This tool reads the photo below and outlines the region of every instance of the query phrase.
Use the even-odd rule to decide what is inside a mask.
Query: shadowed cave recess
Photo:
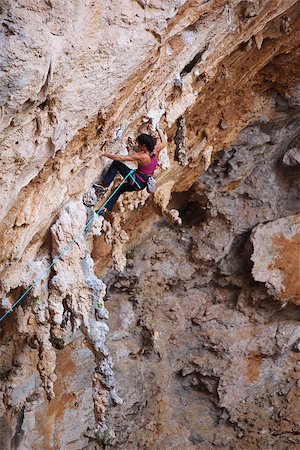
[[[228,1],[153,1],[95,2],[45,1],[33,6],[26,2],[5,0],[1,11],[1,34],[4,44],[1,123],[1,171],[2,209],[0,225],[1,243],[0,311],[2,316],[76,236],[75,243],[0,324],[0,445],[5,450],[147,449],[152,450],[268,449],[289,450],[300,448],[300,326],[300,262],[300,2],[258,0]],[[157,137],[155,123],[163,128],[169,144],[162,153],[156,175],[156,192],[150,195],[144,191],[124,194],[111,215],[96,218],[88,229],[80,233],[91,218],[96,202],[92,185],[108,167],[108,160],[101,156],[104,151],[116,153],[129,149],[137,134],[145,132]]]

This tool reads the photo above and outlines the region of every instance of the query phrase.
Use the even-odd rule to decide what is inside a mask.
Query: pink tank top
[[[137,172],[141,174],[149,176],[153,175],[158,163],[157,159],[156,161],[154,154],[153,156],[149,155],[151,156],[151,161],[148,165],[144,165],[138,164]]]

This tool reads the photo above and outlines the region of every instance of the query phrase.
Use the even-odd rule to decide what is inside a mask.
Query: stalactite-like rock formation
[[[50,1],[4,0],[0,6],[1,68],[0,86],[1,114],[0,314],[4,314],[41,273],[46,273],[22,301],[0,324],[0,444],[5,449],[96,449],[108,446],[119,449],[218,448],[297,448],[299,444],[297,392],[299,381],[299,260],[300,4],[297,0],[125,1],[64,0]],[[91,186],[108,166],[103,151],[122,152],[131,149],[137,133],[148,132],[154,135],[158,123],[164,128],[169,144],[161,155],[157,172],[157,190],[153,196],[143,191],[122,196],[112,217],[97,217],[83,233],[93,214],[96,199]],[[49,266],[74,238],[74,243],[47,272]]]

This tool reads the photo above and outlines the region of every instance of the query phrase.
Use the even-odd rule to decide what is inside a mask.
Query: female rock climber
[[[158,126],[157,129],[161,143],[156,144],[153,138],[147,134],[140,134],[137,138],[137,150],[134,154],[126,156],[117,155],[106,153],[103,155],[113,160],[101,184],[94,184],[93,186],[99,195],[104,195],[117,174],[120,173],[125,178],[131,170],[123,161],[130,161],[138,163],[138,167],[125,183],[111,196],[106,205],[106,207],[95,212],[99,214],[104,215],[107,210],[111,212],[113,208],[120,195],[121,195],[125,192],[137,191],[146,188],[148,176],[152,176],[157,166],[159,154],[164,147],[166,146],[167,142],[161,129]]]

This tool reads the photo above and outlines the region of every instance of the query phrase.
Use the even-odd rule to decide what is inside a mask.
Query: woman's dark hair
[[[154,139],[149,135],[147,134],[141,134],[137,137],[137,141],[140,145],[144,145],[151,154],[154,151],[155,143]]]

